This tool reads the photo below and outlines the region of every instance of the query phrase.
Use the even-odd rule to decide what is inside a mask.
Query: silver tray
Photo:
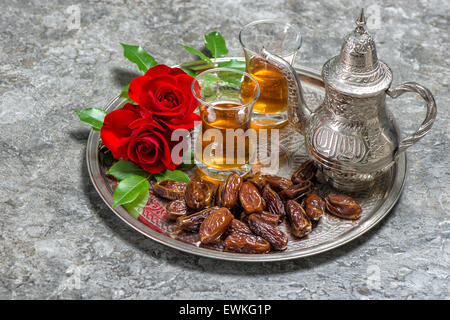
[[[354,196],[360,204],[363,210],[362,217],[356,221],[347,221],[325,214],[318,224],[306,238],[300,239],[293,237],[285,224],[281,224],[280,228],[289,235],[289,243],[287,249],[280,252],[274,251],[267,254],[247,254],[223,252],[220,247],[203,247],[199,245],[198,234],[184,232],[176,236],[173,233],[174,223],[166,218],[164,203],[151,192],[149,200],[140,219],[135,219],[122,207],[112,208],[114,181],[105,173],[108,168],[103,166],[99,160],[99,133],[91,130],[87,144],[87,167],[93,184],[100,196],[115,214],[126,223],[140,233],[160,243],[182,251],[202,256],[224,260],[255,262],[286,260],[309,256],[327,251],[342,245],[360,236],[373,227],[387,215],[400,197],[406,179],[406,153],[402,153],[396,165],[392,167],[391,171],[381,178],[374,189],[368,190]],[[286,137],[284,143],[289,155],[276,174],[288,177],[307,157],[302,136],[287,127],[282,135]],[[308,68],[299,66],[296,70],[300,76],[308,105],[317,106],[323,101],[324,89],[320,74]],[[126,101],[119,95],[105,106],[107,112],[120,108]],[[319,184],[315,191],[323,196],[334,190],[326,184]],[[244,58],[222,58],[217,61],[226,61],[230,59],[240,59]]]

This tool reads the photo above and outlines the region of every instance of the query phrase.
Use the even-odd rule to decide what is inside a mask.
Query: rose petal
[[[176,85],[180,90],[184,92],[189,92],[191,95],[192,93],[192,82],[194,79],[194,78],[186,74],[180,74],[175,77],[176,81]],[[197,81],[196,84],[194,87],[195,89],[199,88],[198,83]]]
[[[172,75],[175,76],[179,74],[186,74],[182,69],[178,68],[171,68],[166,65],[162,64],[159,64],[155,66],[150,68],[145,74],[145,76],[151,77],[155,77],[164,74]]]
[[[105,116],[104,122],[100,132],[100,136],[104,145],[113,153],[114,158],[118,159],[122,158],[126,156],[126,144],[127,144],[132,131],[128,127],[129,124],[137,119],[137,115],[136,112],[125,109],[119,109],[111,112]]]
[[[155,145],[150,145],[144,142],[142,142],[138,144],[140,145],[138,146],[145,145],[146,145],[148,150],[147,152],[142,152],[140,149],[137,153],[139,159],[139,163],[145,164],[146,163],[151,164],[158,161],[159,156],[159,152],[158,148],[155,148]]]
[[[148,93],[151,85],[150,82],[151,78],[144,76],[140,76],[135,78],[130,82],[128,94],[131,100],[140,105],[148,106],[152,104],[153,100],[151,98]]]
[[[179,99],[177,95],[177,91],[173,90],[170,89],[172,88],[165,87],[164,88],[160,88],[155,94],[155,95],[160,103],[160,105],[168,109],[176,107],[180,105]],[[182,96],[182,92],[178,92],[181,94]]]
[[[153,90],[153,94],[157,101],[157,105],[159,109],[153,106],[152,111],[156,113],[156,112],[160,111],[169,111],[173,109],[180,109],[180,105],[182,105],[184,101],[184,93],[176,87],[168,84],[167,85],[161,86]],[[172,104],[167,104],[166,102],[168,97],[172,98]]]
[[[162,126],[162,124],[155,120],[151,119],[152,120],[145,118],[139,118],[129,124],[129,128],[131,129],[135,129],[140,128],[142,132],[143,131],[156,129],[162,131],[166,131],[167,129],[166,128]]]
[[[166,169],[166,168],[163,163],[159,161],[151,164],[140,164],[140,167],[146,171],[150,173],[158,173]]]
[[[142,143],[144,143],[148,146],[149,150],[146,154],[141,154],[141,162],[144,163],[153,163],[157,161],[158,160],[159,152],[161,149],[160,145],[160,141],[154,137],[150,136],[146,137],[141,138]]]
[[[174,89],[179,90],[177,86],[177,82],[175,78],[175,77],[168,75],[164,75],[153,78],[149,78],[150,80],[148,83],[149,87],[148,91],[150,91],[154,94],[157,99],[157,97],[154,92],[158,92],[161,88],[168,87]]]
[[[139,105],[137,105],[130,103],[126,103],[122,108],[122,109],[132,111],[139,117],[140,115],[140,110]]]
[[[187,130],[191,129],[195,127],[195,122],[200,122],[201,120],[200,116],[195,113],[191,114],[185,118],[173,118],[169,120],[165,119],[158,119],[157,121],[163,124],[169,128],[170,130],[183,129],[187,129]]]
[[[166,138],[163,134],[157,131],[152,131],[150,135],[142,136],[139,138],[142,140],[153,144],[154,148],[158,150],[158,156],[160,161],[161,161],[167,166],[170,164],[171,160],[171,151]],[[146,157],[144,163],[148,163],[155,162],[155,160],[154,159],[150,159]]]

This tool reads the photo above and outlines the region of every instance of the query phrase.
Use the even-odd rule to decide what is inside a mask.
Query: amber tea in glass
[[[260,114],[272,114],[276,115],[287,111],[287,83],[283,74],[281,74],[279,70],[261,58],[256,56],[251,58],[247,68],[249,73],[253,75],[263,89],[258,100],[253,107],[253,112]],[[243,96],[246,100],[246,90],[243,90]],[[271,124],[273,122],[266,122],[267,124]]]
[[[288,93],[287,82],[283,74],[273,65],[269,63],[259,55],[263,48],[273,54],[280,56],[292,65],[294,61],[295,56],[301,45],[301,37],[299,32],[295,26],[284,22],[273,20],[259,20],[251,23],[243,27],[240,32],[239,38],[244,51],[246,62],[246,71],[250,74],[258,81],[261,91],[260,95],[253,108],[252,122],[258,127],[277,127],[287,123],[287,103]],[[244,89],[243,93],[244,101],[246,98],[246,92]]]
[[[253,163],[256,135],[253,130],[249,130],[254,102],[259,95],[259,86],[256,80],[247,73],[238,70],[223,68],[215,68],[203,72],[196,77],[192,86],[194,95],[200,103],[201,130],[197,130],[197,139],[194,153],[196,165],[207,175],[216,179],[223,179],[233,172],[243,175],[250,171]],[[245,82],[245,102],[242,94]]]

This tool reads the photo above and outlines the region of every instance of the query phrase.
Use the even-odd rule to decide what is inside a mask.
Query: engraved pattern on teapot
[[[386,86],[386,82],[390,83],[392,80],[392,75],[388,71],[388,66],[384,62],[380,61],[376,62],[379,66],[373,71],[369,73],[360,73],[360,69],[356,67],[350,66],[348,70],[340,69],[336,67],[339,63],[339,59],[333,59],[326,62],[330,67],[323,70],[323,77],[330,78],[334,77],[338,79],[346,81],[350,84],[364,86],[369,83],[370,83],[374,90],[382,89]]]
[[[312,144],[317,152],[332,159],[344,160],[356,163],[364,162],[366,160],[368,152],[368,147],[361,135],[353,135],[355,134],[348,135],[342,132],[338,132],[327,126],[323,125],[316,128],[312,137]]]
[[[384,105],[384,99],[381,95],[370,97],[360,98],[362,97],[354,97],[342,94],[331,87],[327,86],[326,91],[325,102],[328,109],[336,115],[352,121],[362,121],[378,117],[378,105]]]

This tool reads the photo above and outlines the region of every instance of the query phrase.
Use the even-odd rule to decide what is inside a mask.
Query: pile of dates
[[[358,203],[351,197],[341,194],[329,194],[323,199],[314,192],[314,178],[317,171],[312,161],[308,160],[299,167],[289,179],[273,175],[264,175],[259,172],[242,177],[237,174],[232,174],[224,181],[218,185],[210,181],[199,179],[186,183],[170,180],[158,181],[154,186],[155,194],[171,201],[167,204],[166,209],[169,218],[176,221],[178,231],[199,232],[200,242],[204,244],[213,244],[222,242],[225,251],[245,253],[266,253],[271,250],[285,250],[288,244],[288,236],[277,227],[284,219],[288,221],[292,234],[298,238],[302,238],[309,234],[325,212],[344,219],[357,219],[361,216],[362,210]]]

